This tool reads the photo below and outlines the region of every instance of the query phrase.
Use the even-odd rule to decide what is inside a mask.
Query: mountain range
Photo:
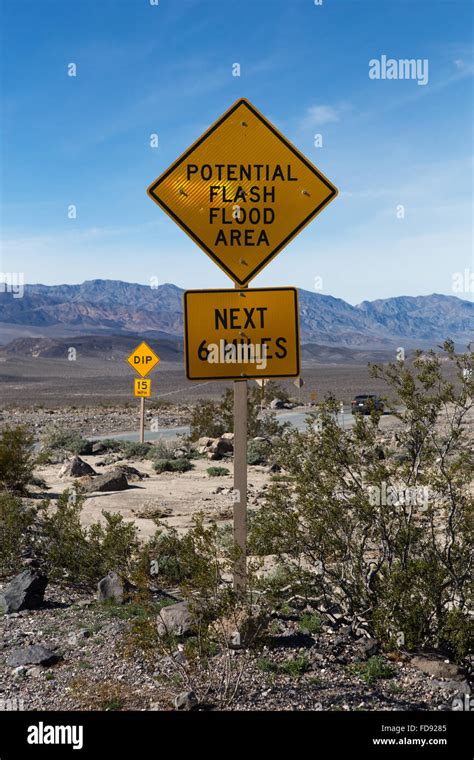
[[[76,285],[25,285],[23,298],[15,298],[12,293],[0,293],[0,344],[5,345],[17,339],[59,338],[82,335],[123,336],[139,335],[162,340],[181,346],[183,331],[182,289],[172,284],[165,284],[155,287],[110,280],[92,280]],[[398,344],[407,348],[435,346],[448,337],[462,348],[474,338],[474,303],[454,296],[435,294],[424,296],[403,296],[363,302],[355,306],[331,296],[299,289],[301,343],[321,346],[380,351]]]

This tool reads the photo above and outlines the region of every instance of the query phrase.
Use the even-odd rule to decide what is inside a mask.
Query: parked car
[[[352,409],[352,414],[369,414],[373,411],[377,411],[383,413],[384,409],[384,405],[380,397],[374,394],[362,394],[354,397],[351,403]]]

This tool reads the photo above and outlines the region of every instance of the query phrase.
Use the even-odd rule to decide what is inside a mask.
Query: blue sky
[[[313,0],[162,0],[155,7],[147,0],[2,0],[1,102],[2,117],[2,272],[24,272],[25,281],[52,284],[106,278],[148,283],[152,277],[184,287],[231,287],[230,280],[146,195],[146,187],[240,96],[250,99],[339,189],[340,195],[252,282],[252,286],[295,285],[311,291],[322,277],[322,292],[356,303],[366,299],[437,292],[452,294],[453,273],[474,270],[472,247],[472,98],[473,94],[472,7],[470,0],[326,0],[318,7]],[[412,80],[373,80],[368,77],[370,59],[382,57],[429,59],[429,81],[425,87]],[[150,148],[149,135],[159,134],[159,149]],[[67,219],[68,205],[77,205],[77,219]],[[241,77],[231,76],[234,62],[241,64]],[[314,133],[323,135],[323,147],[314,147]],[[77,77],[67,76],[67,65],[77,65]],[[470,288],[453,294],[472,299]],[[396,216],[399,204],[405,207],[404,219]]]

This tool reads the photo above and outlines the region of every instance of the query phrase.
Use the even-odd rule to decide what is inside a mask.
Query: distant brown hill
[[[15,298],[9,293],[0,294],[0,343],[5,344],[19,337],[44,338],[60,338],[73,335],[89,336],[96,335],[134,335],[169,338],[173,344],[183,336],[182,290],[170,283],[155,287],[110,280],[91,280],[78,285],[26,285],[23,298]],[[448,337],[464,347],[474,336],[474,303],[456,297],[436,294],[414,297],[404,296],[362,303],[356,306],[331,296],[299,289],[301,343],[374,350],[401,345],[406,348],[435,346]]]

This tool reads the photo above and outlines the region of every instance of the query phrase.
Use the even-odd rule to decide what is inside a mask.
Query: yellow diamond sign
[[[239,285],[245,285],[253,278],[337,195],[337,188],[315,167],[247,100],[241,98],[148,188],[148,195]]]
[[[141,377],[145,377],[156,365],[161,360],[156,353],[143,341],[130,355],[127,359],[128,363],[136,370]]]

